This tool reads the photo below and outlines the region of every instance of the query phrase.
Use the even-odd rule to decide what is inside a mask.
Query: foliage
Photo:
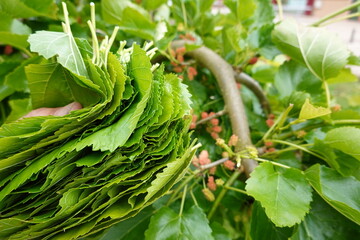
[[[173,0],[171,4],[163,0],[109,0],[95,1],[96,10],[91,17],[88,1],[66,1],[70,15],[63,11],[58,1],[4,1],[0,2],[0,35],[3,53],[0,57],[0,228],[0,238],[9,239],[47,238],[122,239],[350,239],[359,234],[360,214],[359,100],[357,96],[358,77],[351,73],[350,65],[359,65],[359,57],[350,52],[338,36],[321,27],[303,26],[290,18],[275,23],[273,8],[269,0],[225,0],[225,13],[212,8],[214,1],[202,0]],[[208,57],[203,62],[196,57],[205,47],[225,59],[232,75],[238,81],[236,93],[241,95],[242,103],[237,106],[247,114],[241,118],[248,122],[252,144],[244,146],[242,136],[235,135],[234,110],[224,105],[228,100],[219,76],[213,71],[224,66]],[[63,116],[47,116],[18,119],[33,109],[44,107],[60,107],[75,101],[81,103],[84,108]],[[260,163],[248,176],[247,159]],[[195,157],[194,139],[202,145]],[[158,50],[150,49],[147,41],[153,41]],[[120,30],[112,34],[115,25]],[[60,20],[66,23],[60,28]]]

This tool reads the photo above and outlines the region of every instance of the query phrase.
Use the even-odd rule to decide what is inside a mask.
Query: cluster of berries
[[[196,68],[184,64],[184,55],[186,51],[186,48],[184,47],[180,47],[175,50],[175,51],[171,49],[170,52],[170,54],[178,61],[176,62],[171,62],[171,64],[173,67],[173,71],[177,73],[186,73],[187,77],[189,80],[193,80],[196,75],[198,74]],[[181,78],[184,76],[180,75],[179,77]]]
[[[219,119],[215,118],[212,118],[207,124],[206,131],[209,132],[212,138],[215,139],[219,138],[219,134],[222,130],[222,128],[223,127],[219,126]],[[206,112],[202,112],[201,114],[201,118],[204,119],[210,117],[212,117],[216,114],[213,112],[208,113]]]
[[[209,175],[207,179],[206,187],[202,191],[206,199],[213,202],[214,198],[213,191],[216,191],[217,187],[223,185],[224,183],[222,179],[215,179],[213,175],[214,175],[216,171],[216,167],[213,167],[209,169]],[[211,161],[209,157],[209,154],[207,150],[202,150],[199,155],[194,157],[192,161],[192,163],[195,167],[199,167],[211,163]],[[223,163],[224,168],[233,171],[235,168],[235,162],[231,161],[232,160],[228,160]],[[238,138],[236,135],[232,135],[229,140],[228,145],[231,146],[235,146],[238,140]],[[223,152],[222,155],[224,158],[229,156],[228,152]]]

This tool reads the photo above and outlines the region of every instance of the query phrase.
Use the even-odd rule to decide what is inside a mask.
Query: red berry
[[[275,115],[273,114],[269,114],[268,117],[268,119],[275,119]]]
[[[212,129],[213,132],[220,133],[222,130],[221,126],[214,126]]]
[[[234,170],[235,168],[235,162],[231,161],[232,160],[228,160],[223,163],[225,168],[230,170]]]
[[[273,148],[269,148],[265,151],[269,153],[272,152],[276,151],[276,149],[272,147]]]
[[[253,57],[249,60],[248,64],[250,65],[254,65],[253,64],[257,63],[258,59],[257,57]]]
[[[237,137],[234,133],[230,138],[228,144],[230,146],[235,146],[237,144],[238,140],[238,135]]]
[[[203,119],[208,117],[209,116],[207,112],[202,112],[201,115],[202,120]]]
[[[272,119],[267,119],[266,122],[267,126],[270,127],[274,125],[274,120]]]
[[[217,186],[216,185],[215,180],[214,182],[214,178],[213,176],[209,176],[208,179],[207,186],[211,191],[215,191]]]
[[[210,175],[214,175],[216,171],[216,167],[213,167],[209,169],[209,173]]]
[[[212,125],[217,126],[219,123],[219,119],[213,118],[215,119],[211,119],[210,121]]]
[[[213,139],[215,139],[215,140],[219,138],[219,137],[218,133],[214,132],[213,132],[210,134]]]
[[[4,54],[6,55],[10,55],[13,51],[13,50],[12,46],[8,45],[6,45],[4,49]]]
[[[182,67],[178,66],[177,66],[173,68],[174,72],[179,73],[183,71]]]

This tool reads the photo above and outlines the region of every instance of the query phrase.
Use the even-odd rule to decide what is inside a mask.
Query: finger
[[[51,115],[56,116],[63,116],[68,114],[72,111],[81,109],[82,107],[83,106],[79,103],[77,102],[73,102],[63,107],[51,108],[41,108],[33,110],[29,113],[27,114],[23,117],[22,118],[34,117],[39,116],[47,116]]]
[[[83,106],[79,103],[77,102],[73,102],[63,107],[57,108],[56,109],[52,115],[57,116],[63,116],[68,114],[72,111],[81,109],[82,107]]]

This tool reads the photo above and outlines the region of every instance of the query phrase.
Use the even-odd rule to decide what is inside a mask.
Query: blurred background
[[[324,17],[337,11],[359,0],[282,0],[283,11],[285,16],[283,17],[294,17],[299,22],[305,25],[309,25]],[[331,23],[325,26],[330,31],[337,33],[342,40],[348,45],[350,51],[352,51],[356,56],[360,56],[360,17],[354,17],[352,18]],[[228,9],[224,7],[223,0],[217,0],[214,6],[214,11],[228,11]],[[360,78],[360,66],[352,66],[352,72]],[[339,19],[346,18],[348,14],[352,14],[355,12],[347,12],[342,14],[337,17]],[[276,11],[278,10],[276,0],[271,0]]]

